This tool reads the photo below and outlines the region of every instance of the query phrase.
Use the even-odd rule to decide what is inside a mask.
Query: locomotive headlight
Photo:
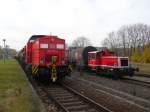
[[[44,63],[43,60],[40,60],[40,64],[43,64]]]
[[[44,64],[44,58],[43,56],[40,60],[40,64]]]
[[[65,64],[65,61],[63,60],[60,62],[63,64]]]

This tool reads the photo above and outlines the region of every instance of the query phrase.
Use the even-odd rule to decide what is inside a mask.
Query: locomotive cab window
[[[99,58],[103,55],[99,52],[97,53],[96,54],[96,58]]]
[[[40,48],[48,48],[48,44],[40,44]]]
[[[34,41],[35,40],[30,40],[30,43],[33,43]]]
[[[96,59],[96,54],[92,53],[89,55],[89,59]]]
[[[50,44],[50,48],[55,48],[55,44]]]
[[[128,59],[122,59],[120,60],[121,62],[121,66],[128,66]]]
[[[57,49],[64,49],[64,44],[57,44]]]

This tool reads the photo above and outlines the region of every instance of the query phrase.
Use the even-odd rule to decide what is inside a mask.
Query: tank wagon
[[[23,55],[19,55],[23,57],[21,61],[24,65],[25,69],[28,73],[32,74],[33,77],[36,78],[44,80],[49,80],[49,79],[54,82],[62,80],[66,75],[69,75],[70,71],[69,67],[68,66],[66,55],[66,51],[65,40],[60,38],[56,36],[40,35],[33,35],[28,41],[26,45],[23,49],[20,54],[22,54]]]
[[[87,69],[88,65],[88,52],[92,51],[96,51],[97,49],[96,48],[92,46],[87,46],[89,47],[80,47],[76,48],[78,47],[73,47],[69,48],[68,53],[68,57],[69,63],[70,63],[75,66],[77,67],[77,69],[81,68],[85,70]]]
[[[83,68],[83,70],[94,71],[96,74],[101,75],[107,75],[111,76],[115,78],[117,78],[125,76],[133,76],[135,71],[138,71],[138,68],[132,68],[128,57],[124,57],[115,55],[115,53],[105,48],[106,49],[100,50],[100,51],[96,48],[92,46],[87,46],[89,47],[81,48],[77,48],[70,51],[69,56],[70,57],[72,57],[68,59],[70,60],[71,59],[75,61],[77,66],[77,68]]]

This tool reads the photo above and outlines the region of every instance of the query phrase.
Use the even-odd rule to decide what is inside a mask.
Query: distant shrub
[[[148,44],[147,44],[142,54],[141,58],[142,60],[141,61],[146,63],[150,63],[150,43]]]
[[[148,43],[145,47],[144,51],[141,53],[141,54],[136,51],[132,54],[131,59],[132,61],[137,62],[150,63],[150,43]]]
[[[131,59],[131,60],[135,62],[139,62],[140,60],[139,61],[140,57],[140,54],[136,51],[132,54]]]

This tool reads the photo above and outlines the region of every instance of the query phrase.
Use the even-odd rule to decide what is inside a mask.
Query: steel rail
[[[131,79],[131,78],[124,77],[123,79],[126,79],[121,81],[128,81],[126,82],[130,83],[142,86],[150,88],[150,83],[148,82],[143,81],[135,79]]]
[[[94,112],[114,112],[101,105],[90,99],[82,94],[81,94],[73,89],[67,86],[68,85],[61,84],[59,87],[65,90],[64,94],[65,93],[67,89],[68,94],[72,94],[70,95],[77,97],[79,101],[83,102],[83,105],[87,105],[90,109],[94,109],[95,110]],[[50,99],[51,99],[58,105],[59,105],[60,108],[65,112],[71,112],[71,110],[67,109],[72,107],[67,106],[67,107],[60,101],[59,100],[57,95],[60,94],[58,95],[62,95],[61,97],[63,97],[63,95],[62,93],[63,91],[60,92],[58,88],[58,91],[56,86],[56,89],[54,86],[53,88],[49,87],[47,88],[43,88],[43,90],[47,95]],[[53,93],[49,91],[53,91],[55,93]],[[93,112],[93,111],[88,110],[90,111],[88,112]],[[82,109],[78,111],[83,111]],[[52,90],[55,89],[54,91]],[[65,95],[64,97],[66,97]],[[73,101],[72,103],[74,103]],[[75,104],[74,106],[76,106]],[[75,111],[77,112],[77,110]],[[56,95],[53,95],[54,94]]]

